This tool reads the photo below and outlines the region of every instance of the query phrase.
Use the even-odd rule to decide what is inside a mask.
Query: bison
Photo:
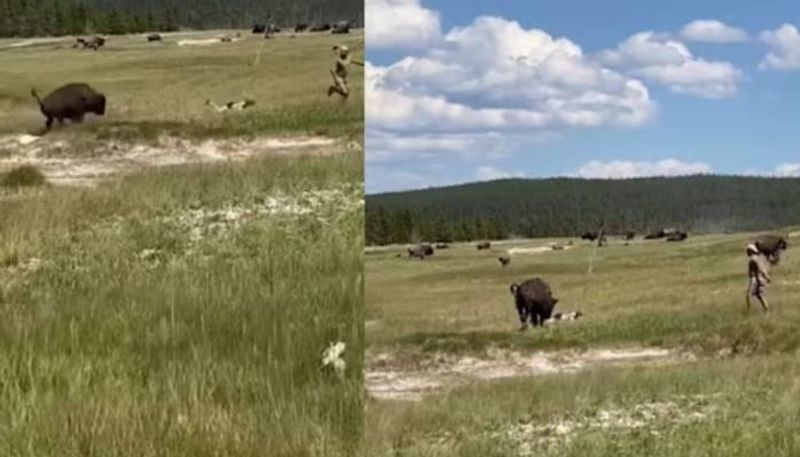
[[[297,23],[294,30],[295,30],[295,33],[297,33],[305,31],[309,28],[309,25],[306,23]]]
[[[511,257],[507,255],[503,255],[499,257],[498,256],[498,260],[503,267],[507,266],[511,261]]]
[[[258,34],[265,33],[267,27],[266,24],[257,23],[256,25],[255,23],[252,29],[252,34]]]
[[[334,25],[332,29],[331,33],[336,34],[349,34],[350,32],[350,28],[351,26],[349,21],[343,20],[345,21],[340,21],[335,24]]]
[[[627,231],[625,235],[625,240],[627,240],[629,241],[634,239],[636,234],[635,233],[634,231]]]
[[[162,38],[160,34],[155,33],[153,34],[149,34],[147,38],[148,42],[154,42],[158,41],[158,42],[162,41]]]
[[[598,239],[599,235],[597,232],[593,231],[586,231],[581,237],[582,240],[594,241]]]
[[[477,244],[477,250],[486,250],[491,248],[491,243],[487,241],[483,242],[481,242]]]
[[[103,37],[95,36],[87,39],[80,37],[76,39],[76,42],[73,46],[73,48],[92,49],[96,51],[105,44],[106,41]]]
[[[681,231],[677,231],[673,233],[672,233],[667,236],[667,242],[680,242],[685,240],[688,238],[688,234],[685,232]]]
[[[58,120],[59,124],[63,125],[64,119],[68,119],[75,123],[82,122],[86,113],[93,113],[101,116],[105,114],[106,104],[106,96],[84,83],[71,83],[63,86],[50,93],[44,99],[40,98],[35,88],[31,89],[31,93],[38,103],[42,114],[47,118],[45,127],[49,130],[52,126],[54,120]]]
[[[434,250],[432,246],[428,244],[420,244],[413,248],[408,248],[408,253],[409,257],[414,258],[418,258],[421,260],[428,256],[432,256],[434,254]]]
[[[322,23],[320,24],[315,24],[309,28],[310,33],[311,32],[318,32],[327,31],[331,29],[331,27],[329,23]]]
[[[777,265],[780,260],[780,253],[788,248],[788,243],[784,237],[777,235],[764,235],[757,238],[754,243],[760,253],[764,254],[765,256],[772,265]]]
[[[513,283],[510,287],[510,291],[514,298],[517,311],[521,324],[521,330],[525,330],[529,319],[533,326],[543,325],[544,321],[550,318],[554,307],[559,300],[552,295],[550,287],[546,282],[537,277],[526,281],[521,284]]]

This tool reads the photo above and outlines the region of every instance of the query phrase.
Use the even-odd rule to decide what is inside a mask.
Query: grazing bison
[[[81,37],[76,39],[76,42],[73,46],[73,48],[92,49],[96,51],[105,44],[106,41],[103,37],[95,36],[87,39]]]
[[[635,232],[633,231],[627,231],[625,235],[625,240],[633,240],[635,237]]]
[[[476,244],[477,250],[483,250],[490,249],[491,247],[491,243],[487,241]]]
[[[106,104],[106,97],[92,88],[87,83],[71,83],[58,88],[43,99],[39,97],[35,88],[30,91],[38,103],[42,113],[46,118],[46,128],[51,129],[54,120],[58,120],[59,124],[63,125],[64,119],[68,119],[75,123],[81,123],[86,113],[93,113],[101,116],[105,114]]]
[[[309,25],[306,23],[297,23],[295,27],[295,33],[297,33],[305,31],[309,28]]]
[[[672,233],[667,236],[667,241],[670,242],[678,242],[686,240],[688,238],[688,234],[685,232],[679,231],[675,231],[677,232]]]
[[[784,237],[777,235],[763,235],[756,239],[753,244],[757,247],[758,251],[766,257],[771,264],[775,265],[779,264],[781,251],[785,251],[788,247],[788,243]]]
[[[503,267],[507,266],[511,261],[511,257],[507,255],[503,255],[499,257],[498,256],[498,260]]]
[[[335,24],[334,25],[332,29],[331,33],[336,34],[346,34],[350,33],[350,21],[344,20],[345,21],[340,21]]]
[[[253,25],[252,32],[254,34],[260,34],[265,32],[266,30],[266,24],[265,24],[258,23]]]
[[[413,248],[408,248],[408,253],[409,257],[414,258],[418,258],[421,260],[428,256],[432,256],[434,254],[434,250],[432,246],[428,244],[420,244]]]
[[[521,324],[521,330],[525,330],[529,319],[533,326],[543,325],[544,321],[550,318],[554,307],[558,301],[552,294],[550,287],[546,282],[537,277],[524,282],[520,284],[515,283],[510,286],[511,293],[514,297],[516,307]]]
[[[160,34],[155,33],[153,34],[149,34],[147,38],[148,42],[151,42],[162,41],[162,38]]]
[[[599,236],[597,231],[586,231],[581,237],[582,240],[594,241],[598,239]]]
[[[309,31],[312,32],[318,32],[327,31],[331,29],[331,27],[329,23],[322,23],[320,24],[314,24],[314,25],[310,27]]]

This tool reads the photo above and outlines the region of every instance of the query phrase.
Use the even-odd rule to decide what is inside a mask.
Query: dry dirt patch
[[[433,391],[462,386],[472,383],[508,378],[534,376],[561,373],[570,373],[601,366],[659,364],[690,360],[691,356],[667,349],[655,348],[635,348],[631,349],[595,349],[582,352],[568,351],[540,352],[525,354],[518,352],[496,350],[481,358],[468,356],[458,357],[447,355],[435,356],[410,366],[404,366],[388,354],[379,354],[368,357],[368,370],[366,376],[367,388],[370,395],[378,399],[419,400],[425,394]]]
[[[59,139],[23,134],[0,136],[0,151],[6,151],[0,157],[0,173],[21,165],[35,165],[51,183],[62,185],[89,185],[113,175],[141,170],[146,168],[201,163],[213,163],[242,160],[265,155],[297,155],[304,154],[327,155],[343,152],[354,147],[341,141],[322,137],[298,138],[213,139],[197,142],[171,137],[162,137],[152,144],[129,143],[118,141],[109,141],[78,146]]]

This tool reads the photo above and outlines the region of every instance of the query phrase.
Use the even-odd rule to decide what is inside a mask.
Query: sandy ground
[[[283,139],[276,138],[236,139],[216,139],[196,142],[170,137],[163,137],[153,144],[141,144],[112,141],[94,144],[86,149],[71,145],[63,140],[23,134],[0,136],[0,173],[21,165],[34,165],[40,169],[51,183],[59,185],[91,185],[102,179],[122,173],[128,173],[146,168],[201,163],[215,163],[229,161],[238,161],[265,155],[290,155],[305,154],[328,155],[360,148],[358,144],[344,142],[322,137]],[[76,154],[75,148],[82,149]]]
[[[654,348],[634,348],[630,349],[594,349],[583,352],[567,351],[539,352],[529,354],[507,351],[494,351],[484,358],[441,355],[429,358],[412,366],[403,366],[390,354],[385,353],[369,356],[366,378],[368,393],[377,399],[408,400],[420,400],[426,393],[475,383],[507,378],[534,376],[563,373],[571,373],[602,366],[660,364],[694,360],[693,356],[666,349]]]

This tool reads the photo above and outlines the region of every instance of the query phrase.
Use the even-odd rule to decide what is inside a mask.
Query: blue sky
[[[469,2],[446,0],[367,0],[367,189],[368,193],[426,187],[509,176],[540,177],[561,175],[616,178],[633,176],[702,173],[800,175],[800,59],[800,8],[795,1],[673,1],[669,2],[613,1],[515,1]]]

